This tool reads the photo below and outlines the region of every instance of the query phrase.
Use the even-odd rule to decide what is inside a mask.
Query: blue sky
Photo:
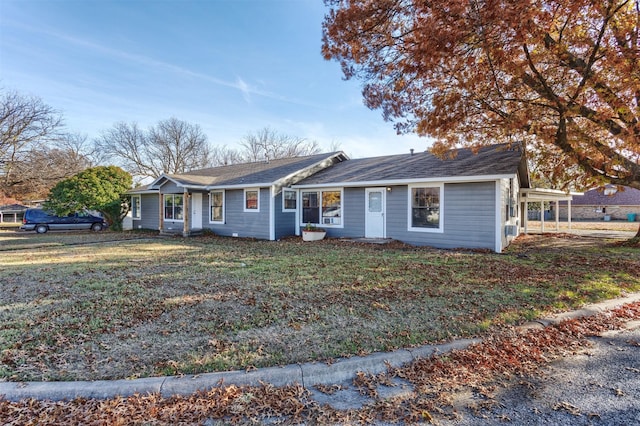
[[[321,23],[327,10],[321,0],[39,0],[0,0],[0,87],[39,97],[47,104],[63,113],[69,131],[85,134],[92,139],[119,121],[136,122],[145,128],[171,116],[201,126],[212,144],[234,147],[247,134],[268,127],[285,134],[316,140],[326,150],[334,142],[353,158],[400,153],[427,148],[428,140],[414,135],[397,136],[391,123],[384,122],[379,111],[370,111],[362,103],[360,81],[343,81],[339,63],[325,61],[321,55]]]

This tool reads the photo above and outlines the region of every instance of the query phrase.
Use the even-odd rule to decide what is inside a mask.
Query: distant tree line
[[[317,142],[280,133],[268,127],[246,134],[239,143],[238,148],[211,144],[199,125],[186,122],[174,117],[159,121],[145,130],[135,122],[120,122],[105,130],[95,140],[88,140],[88,136],[66,131],[61,113],[43,102],[40,98],[0,89],[0,204],[4,204],[6,200],[28,200],[45,199],[56,184],[92,167],[114,165],[131,174],[135,183],[164,174],[178,174],[201,168],[314,154],[321,151]]]

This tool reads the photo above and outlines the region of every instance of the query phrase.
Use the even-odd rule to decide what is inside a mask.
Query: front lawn
[[[157,239],[129,239],[73,245],[73,234],[41,236],[31,234],[33,247],[27,242],[11,243],[11,238],[0,234],[0,380],[91,380],[242,369],[335,358],[478,335],[504,324],[523,322],[547,312],[562,310],[640,290],[640,257],[637,249],[618,246],[607,241],[558,235],[523,236],[504,254],[438,250],[400,245],[372,245],[332,240],[306,244],[297,239],[275,242],[210,237]],[[117,233],[98,233],[102,237]]]

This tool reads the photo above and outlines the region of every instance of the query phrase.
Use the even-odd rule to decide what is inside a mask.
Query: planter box
[[[307,231],[303,230],[302,235],[303,241],[318,241],[323,239],[326,235],[326,231]]]

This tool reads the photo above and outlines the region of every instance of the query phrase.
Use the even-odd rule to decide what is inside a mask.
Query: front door
[[[202,193],[193,192],[192,195],[192,206],[191,218],[192,220],[191,225],[192,229],[202,229],[203,224],[202,217],[203,212],[202,203]]]
[[[385,238],[385,195],[386,191],[385,188],[366,188],[365,193],[366,198],[365,205],[365,238]]]

